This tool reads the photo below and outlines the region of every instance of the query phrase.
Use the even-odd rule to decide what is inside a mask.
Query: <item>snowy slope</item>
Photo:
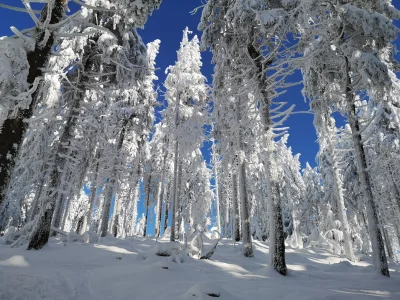
[[[151,300],[202,299],[223,299],[227,300],[246,299],[370,299],[377,298],[400,299],[400,266],[391,265],[391,278],[386,278],[374,272],[370,264],[366,262],[352,264],[343,258],[315,248],[297,250],[287,249],[287,260],[290,276],[282,277],[266,266],[268,259],[268,244],[255,241],[255,256],[247,259],[241,255],[238,247],[226,240],[221,242],[211,261],[198,260],[188,257],[181,257],[182,263],[172,262],[171,257],[160,257],[153,254],[157,243],[154,239],[135,238],[123,240],[106,237],[98,244],[69,243],[65,245],[58,239],[52,239],[47,247],[39,251],[29,251],[0,246],[0,300],[73,299],[115,299],[147,299]]]

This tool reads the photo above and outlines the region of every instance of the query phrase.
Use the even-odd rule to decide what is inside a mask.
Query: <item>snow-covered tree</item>
[[[204,119],[202,111],[207,95],[207,90],[205,84],[205,77],[200,73],[201,64],[202,66],[199,46],[199,42],[196,35],[190,42],[188,36],[191,32],[186,28],[183,34],[183,38],[179,49],[177,53],[178,58],[174,66],[168,67],[166,71],[168,74],[164,85],[166,89],[166,98],[169,104],[163,115],[167,124],[172,131],[174,142],[174,162],[172,200],[170,204],[171,220],[171,233],[170,238],[173,242],[176,237],[176,227],[179,220],[179,197],[182,192],[180,188],[182,163],[186,156],[191,154],[194,150],[200,146],[202,142]]]
[[[373,195],[371,176],[368,170],[368,164],[364,145],[361,134],[363,130],[358,117],[359,108],[357,104],[359,99],[365,96],[372,97],[380,102],[384,101],[392,86],[392,82],[388,68],[394,56],[385,55],[389,49],[394,47],[390,44],[397,36],[398,29],[392,23],[393,18],[399,17],[399,12],[391,5],[391,1],[367,1],[354,0],[350,1],[325,4],[313,2],[304,2],[304,23],[300,25],[302,29],[306,47],[305,54],[307,58],[308,69],[312,69],[315,74],[309,73],[305,77],[305,86],[309,88],[307,92],[308,96],[312,98],[317,96],[316,91],[323,89],[335,107],[348,117],[353,139],[357,169],[367,212],[369,233],[372,245],[375,266],[384,276],[389,276],[389,274],[382,236],[379,224],[377,205]]]

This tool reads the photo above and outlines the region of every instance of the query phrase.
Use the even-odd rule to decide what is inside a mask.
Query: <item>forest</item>
[[[13,33],[0,38],[0,299],[210,299],[263,299],[267,293],[274,299],[364,299],[376,297],[399,299],[400,268],[400,65],[398,61],[400,2],[389,0],[210,0],[205,1],[117,0],[21,0],[0,2],[0,11],[10,18],[3,24]],[[314,132],[304,131],[303,136],[316,135],[317,151],[314,162],[304,163],[293,151],[288,120],[300,114],[312,115]],[[159,68],[164,41],[157,38],[145,44],[146,25],[158,12],[166,23],[158,23],[154,36],[163,31],[168,38],[168,23],[192,21],[198,28],[181,27],[168,68]],[[167,15],[164,5],[171,11],[180,6],[190,7],[183,20]],[[295,102],[287,95],[296,87],[302,91]],[[289,280],[298,294],[283,290]],[[210,67],[210,74],[204,74],[206,62]],[[24,20],[24,24],[13,20],[14,15]],[[304,126],[302,122],[292,123],[291,127]],[[321,290],[312,283],[321,280]]]

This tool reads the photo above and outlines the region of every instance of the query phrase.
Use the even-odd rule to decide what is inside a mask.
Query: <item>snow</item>
[[[374,271],[370,260],[354,263],[319,248],[305,248],[297,251],[287,246],[287,256],[288,276],[283,277],[267,265],[269,248],[266,242],[253,241],[254,257],[246,259],[240,252],[240,244],[233,245],[231,241],[221,240],[214,255],[211,260],[199,260],[186,256],[181,256],[180,260],[156,255],[154,249],[159,248],[160,243],[151,238],[134,238],[118,239],[111,237],[105,237],[97,244],[65,243],[58,238],[51,238],[49,244],[39,251],[28,251],[21,248],[11,248],[2,242],[0,246],[0,299],[14,300],[30,299],[34,300],[41,299],[57,300],[74,299],[96,300],[107,299],[146,299],[185,300],[212,299],[216,298],[225,300],[248,299],[256,300],[261,299],[369,299],[379,298],[400,299],[400,265],[391,264],[391,278],[383,277]]]

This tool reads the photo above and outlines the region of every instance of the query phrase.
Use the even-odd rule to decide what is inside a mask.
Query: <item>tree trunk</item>
[[[389,235],[386,228],[383,228],[383,234],[385,243],[388,256],[391,259],[393,259],[393,251],[390,240]]]
[[[171,230],[170,241],[175,241],[175,236],[176,210],[176,204],[178,195],[177,191],[178,187],[178,157],[178,153],[179,147],[178,140],[176,140],[175,143],[174,167],[174,172],[173,185],[172,196],[170,205],[171,217]]]
[[[239,221],[240,223],[239,208],[239,202],[238,200],[239,196],[237,175],[236,174],[232,174],[232,195],[233,211],[232,215],[233,219],[232,228],[233,235],[232,238],[236,241],[240,241],[240,226]]]
[[[168,149],[169,148],[165,149],[165,153],[163,159],[162,172],[158,188],[157,199],[157,211],[155,227],[155,237],[157,238],[160,236],[161,230],[162,208],[163,198],[164,197],[165,189],[165,176],[166,166],[168,155]],[[163,142],[167,143],[166,144],[168,147],[168,140]]]
[[[397,237],[398,245],[400,245],[400,227],[396,222],[394,225],[394,229]]]
[[[144,225],[143,236],[146,237],[147,235],[147,230],[148,214],[149,210],[150,198],[151,184],[152,176],[150,175],[149,174],[148,183],[146,196],[145,207],[145,216]]]
[[[242,232],[242,239],[243,247],[242,252],[244,256],[249,257],[253,257],[253,251],[251,237],[250,223],[250,219],[248,203],[247,183],[246,174],[246,162],[244,156],[244,151],[240,155],[239,171],[240,177],[239,175],[240,198],[241,210]]]
[[[155,232],[154,234],[157,239],[160,235],[161,226],[162,212],[162,200],[164,192],[164,171],[163,169],[162,175],[158,184],[157,193],[156,215],[155,228]]]
[[[95,197],[97,190],[97,181],[99,168],[100,150],[101,149],[97,148],[95,156],[95,160],[97,160],[94,175],[93,173],[94,177],[92,181],[91,190],[90,188],[89,209],[86,218],[87,218],[86,225],[86,231],[89,231],[91,228],[91,224],[93,213],[94,207]]]
[[[57,202],[56,200],[55,211],[52,220],[52,227],[59,229],[60,229],[60,224],[62,223],[63,209],[65,205],[65,198],[64,194],[60,194],[58,197]],[[52,231],[52,236],[54,236],[58,233],[56,231]]]
[[[227,239],[228,235],[230,236],[229,230],[230,226],[230,213],[231,199],[230,195],[231,191],[230,191],[229,187],[224,186],[225,192],[226,190],[225,197],[226,195],[225,212],[225,224],[224,235]],[[229,172],[228,174],[228,179],[229,177]]]
[[[71,200],[73,199],[71,195],[72,195],[72,190],[73,186],[71,184],[70,187],[66,195],[70,195],[66,198],[66,207],[64,209],[64,214],[62,216],[62,222],[60,228],[61,230],[65,230],[65,226],[67,218],[69,214],[69,206],[70,208]]]
[[[251,237],[250,222],[249,208],[247,188],[246,167],[246,161],[245,152],[243,148],[244,146],[242,141],[241,130],[241,100],[240,95],[236,102],[236,110],[238,126],[237,131],[237,146],[239,151],[238,155],[238,159],[239,167],[238,165],[240,196],[240,205],[241,209],[240,212],[242,228],[242,242],[243,246],[242,250],[242,254],[247,257],[252,257],[253,253]]]
[[[214,169],[215,189],[215,193],[216,211],[216,215],[217,229],[219,233],[221,233],[221,229],[220,210],[220,192],[219,187],[218,172],[216,162],[215,143],[214,141],[213,148],[213,153]]]
[[[43,190],[46,177],[44,174],[43,176],[40,180],[40,182],[37,188],[33,202],[32,206],[29,213],[28,222],[33,220],[37,213],[38,213],[39,203],[40,197]]]
[[[178,166],[178,170],[177,189],[177,195],[175,203],[176,224],[174,225],[176,226],[175,231],[176,238],[179,239],[180,237],[180,227],[182,219],[181,214],[182,216],[182,165],[179,161]]]
[[[115,237],[119,236],[118,235],[119,219],[119,215],[117,215],[119,214],[115,215],[113,224],[112,229],[112,235]]]
[[[301,239],[301,234],[300,234],[298,217],[298,209],[297,204],[294,203],[293,198],[295,198],[291,195],[290,191],[287,190],[287,199],[289,199],[289,208],[291,211],[292,224],[293,228],[291,237],[291,241],[292,247],[298,249],[302,249],[303,247],[303,243]]]
[[[392,184],[394,193],[395,194],[394,201],[397,206],[397,212],[400,213],[400,192],[395,181],[395,175],[394,175],[391,167],[389,166],[387,166],[387,169],[389,174],[390,180]],[[400,218],[400,215],[399,216]]]
[[[248,44],[248,52],[254,63],[257,72],[258,88],[261,99],[261,118],[264,126],[265,134],[265,145],[267,161],[269,165],[265,165],[266,175],[269,189],[268,194],[268,205],[270,228],[270,244],[269,248],[271,264],[280,274],[285,276],[287,273],[287,268],[285,260],[285,253],[284,234],[281,207],[281,200],[277,169],[274,153],[275,147],[273,137],[272,121],[270,113],[270,101],[268,91],[265,90],[267,83],[265,64],[262,60],[262,55],[252,44]]]
[[[112,177],[108,183],[107,188],[107,190],[105,194],[102,212],[101,224],[99,229],[99,233],[101,237],[105,237],[108,233],[109,222],[111,205],[113,192],[113,187],[115,183],[115,171],[113,170],[112,174],[111,172],[111,177]]]
[[[218,180],[218,171],[216,166],[215,168],[215,208],[216,206],[215,212],[217,215],[217,229],[220,234],[221,232],[221,222],[220,203],[220,188]]]
[[[373,197],[370,177],[367,168],[368,168],[366,158],[365,152],[360,131],[360,127],[356,111],[354,95],[352,89],[351,78],[348,71],[349,69],[348,65],[349,63],[346,58],[347,79],[346,94],[349,118],[349,122],[352,133],[352,137],[354,145],[355,153],[358,169],[359,178],[361,185],[365,201],[367,212],[368,226],[373,252],[373,256],[375,268],[381,272],[385,276],[389,276],[389,271],[382,234],[379,228],[378,212]]]
[[[129,194],[129,199],[132,199],[132,209],[133,207],[132,213],[131,224],[130,229],[129,236],[134,236],[135,234],[135,230],[137,218],[137,205],[139,198],[139,179],[137,179],[136,182],[136,184],[132,190]],[[141,178],[141,174],[139,170],[138,177],[136,178]]]
[[[171,230],[170,241],[175,241],[176,235],[175,229],[176,217],[176,208],[177,204],[176,204],[179,196],[177,192],[178,190],[178,166],[179,158],[178,160],[179,154],[179,142],[177,137],[175,137],[175,141],[174,162],[174,170],[173,189],[173,193],[170,205],[171,215]],[[178,128],[180,121],[179,123],[180,113],[180,94],[178,94],[178,96],[176,100],[175,111],[176,112],[175,119],[175,127]]]
[[[71,187],[71,192],[67,194],[70,200],[76,198],[74,197],[79,198],[80,194],[83,189],[83,183],[88,170],[89,164],[89,157],[85,155],[83,158],[84,160],[82,163],[80,177],[79,175],[78,181],[76,184],[72,184]],[[73,176],[70,176],[68,181],[71,183],[71,177]],[[80,229],[83,230],[83,233],[86,228],[86,227]],[[86,224],[84,221],[83,225],[86,226]]]
[[[116,173],[117,171],[116,166],[117,160],[115,157],[112,166],[112,170],[110,174],[109,182],[105,199],[104,200],[102,220],[100,229],[100,233],[101,237],[105,237],[107,235],[110,215],[111,204],[112,202],[112,197],[114,193],[114,189],[116,182]],[[125,136],[126,128],[129,120],[127,119],[123,121],[123,122],[116,150],[116,156],[119,154],[122,147]]]
[[[56,227],[54,228],[60,229],[60,226],[63,213],[65,204],[65,195],[64,193],[60,193],[57,198],[57,200],[55,206],[55,211],[52,220],[52,227]],[[64,169],[62,176],[61,183],[64,187],[66,185],[64,184],[66,177],[69,172],[67,168]],[[68,174],[68,182],[70,182],[71,178],[70,174]],[[51,235],[55,236],[57,232],[53,231]]]
[[[21,144],[28,126],[23,119],[29,119],[32,115],[36,103],[37,91],[32,94],[32,101],[27,109],[20,110],[16,118],[12,119],[6,119],[2,126],[0,126],[0,208],[5,197],[6,190],[10,180],[10,176],[15,166],[15,159],[19,153]],[[42,70],[44,69],[50,55],[55,39],[54,35],[55,31],[51,30],[46,42],[43,46],[41,45],[46,38],[45,30],[37,28],[35,32],[36,43],[35,44],[35,50],[27,54],[27,59],[29,63],[29,72],[27,78],[28,84],[32,85],[37,77],[42,77]],[[64,4],[67,0],[56,0],[51,11],[51,15],[49,24],[55,24],[60,22],[64,14]],[[48,3],[46,4],[42,11],[41,22],[46,19]]]
[[[165,201],[165,206],[164,221],[164,229],[163,227],[164,231],[162,232],[166,233],[165,232],[168,227],[168,212],[169,214],[168,208],[169,206],[167,201]]]
[[[346,257],[351,261],[355,261],[352,244],[350,232],[350,228],[348,222],[347,216],[347,212],[346,208],[344,204],[344,198],[342,185],[336,159],[332,155],[334,154],[331,148],[332,166],[332,169],[334,185],[334,189],[336,192],[336,200],[337,204],[339,221],[341,222],[341,228],[343,233],[344,243],[344,248]]]
[[[75,95],[72,106],[69,112],[64,130],[60,138],[56,153],[55,161],[51,171],[50,172],[50,179],[49,188],[46,196],[43,197],[43,201],[41,203],[41,209],[36,223],[32,232],[28,246],[28,250],[33,249],[40,249],[48,242],[50,231],[51,223],[55,207],[55,203],[58,196],[60,186],[61,184],[61,174],[64,168],[66,159],[65,156],[68,151],[65,145],[69,143],[72,137],[72,132],[76,122],[76,119],[81,102],[82,92],[78,91],[78,95]]]
[[[318,138],[321,138],[321,135],[326,134],[325,139],[328,144],[328,151],[331,158],[331,167],[333,183],[333,188],[336,198],[336,203],[339,220],[341,223],[341,228],[343,233],[344,243],[344,248],[346,257],[351,261],[355,261],[355,260],[350,232],[346,210],[344,202],[344,198],[343,187],[340,172],[337,161],[335,153],[335,146],[332,142],[332,138],[335,133],[335,125],[333,120],[332,122],[329,112],[329,108],[320,107],[317,102],[313,102],[312,106],[315,113],[315,119],[314,124],[318,124],[323,128],[317,128],[318,132]],[[324,109],[326,111],[324,114]]]
[[[110,225],[112,235],[115,237],[117,236],[118,232],[118,220],[120,219],[119,215],[120,215],[122,198],[117,195],[116,195],[114,203],[113,211],[111,217],[111,227]]]

